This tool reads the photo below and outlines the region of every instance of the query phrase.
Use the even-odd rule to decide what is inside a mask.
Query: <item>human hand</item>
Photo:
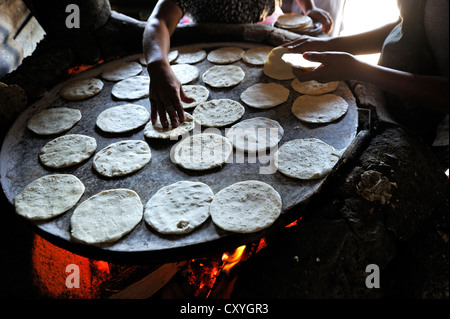
[[[333,27],[333,21],[330,14],[326,11],[320,8],[315,8],[310,10],[307,14],[310,18],[321,23],[322,25],[322,30],[325,34],[329,34],[331,31]]]
[[[308,36],[305,35],[297,40],[281,45],[286,48],[293,53],[302,53],[308,51],[328,51],[328,39],[324,38],[320,38]]]
[[[166,129],[169,125],[169,120],[172,127],[176,127],[185,120],[184,110],[181,103],[182,101],[188,103],[194,102],[196,100],[186,96],[178,79],[172,71],[170,67],[165,67],[158,65],[153,65],[148,67],[148,71],[151,79],[150,84],[150,92],[149,97],[151,109],[151,120],[154,125],[157,121],[159,115],[160,124]]]
[[[343,52],[304,52],[303,57],[308,60],[321,63],[321,65],[310,71],[301,70],[297,68],[293,68],[293,72],[299,81],[306,81],[315,80],[322,83],[333,81],[342,81],[354,79],[358,78],[358,73],[362,72],[361,67],[363,63],[350,54]]]

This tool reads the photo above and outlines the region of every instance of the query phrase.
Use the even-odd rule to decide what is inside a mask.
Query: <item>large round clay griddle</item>
[[[150,106],[148,98],[132,101],[117,101],[110,93],[115,82],[104,81],[104,88],[98,95],[83,101],[67,101],[58,96],[58,92],[65,83],[59,84],[41,100],[29,107],[16,121],[5,138],[1,154],[1,183],[6,196],[12,204],[14,198],[27,184],[44,175],[59,173],[69,173],[78,177],[86,187],[85,192],[78,204],[101,191],[109,189],[122,188],[132,189],[138,193],[144,205],[161,187],[183,180],[199,181],[208,184],[215,193],[236,182],[247,180],[259,180],[270,184],[280,193],[283,204],[281,217],[272,227],[260,232],[246,235],[229,233],[220,229],[213,224],[210,218],[200,227],[189,234],[168,236],[159,234],[153,230],[142,220],[134,230],[125,237],[110,245],[89,246],[75,242],[70,236],[70,219],[74,208],[59,217],[44,222],[30,222],[38,234],[64,248],[79,254],[94,258],[108,260],[118,260],[126,262],[172,260],[204,256],[210,251],[221,252],[241,244],[254,240],[279,227],[283,227],[293,209],[305,202],[315,193],[319,192],[325,178],[307,181],[290,178],[278,172],[270,174],[262,174],[269,163],[261,163],[259,158],[249,163],[248,157],[236,159],[236,154],[233,155],[233,162],[212,170],[198,172],[182,169],[170,160],[170,151],[177,141],[148,140],[143,136],[143,128],[127,134],[105,134],[98,129],[95,124],[98,115],[107,108],[126,103],[133,103],[145,106],[150,111]],[[245,106],[246,112],[241,120],[263,116],[276,120],[283,126],[285,133],[280,145],[287,141],[298,138],[316,137],[340,150],[345,149],[356,136],[358,117],[356,102],[350,90],[345,83],[341,83],[334,93],[344,98],[349,104],[348,112],[340,119],[330,124],[314,125],[302,123],[290,111],[293,101],[300,95],[290,87],[291,80],[277,81],[263,75],[262,67],[252,66],[242,61],[233,63],[242,67],[246,74],[243,82],[233,88],[223,89],[215,89],[204,84],[201,75],[214,64],[206,60],[194,65],[200,69],[200,77],[194,84],[205,85],[210,91],[209,99],[228,98],[238,101]],[[105,178],[96,173],[92,167],[93,156],[88,160],[73,167],[55,170],[44,167],[39,161],[38,156],[40,149],[55,136],[39,136],[26,129],[27,121],[35,114],[44,109],[62,106],[79,109],[83,116],[80,122],[65,134],[84,134],[96,138],[98,146],[97,151],[114,142],[127,139],[146,140],[151,148],[152,156],[151,162],[141,170],[133,174],[119,178]],[[248,87],[259,82],[278,82],[291,90],[288,102],[273,108],[260,110],[248,107],[240,99],[240,94]],[[226,45],[237,45],[245,49],[256,46],[252,44],[240,43],[210,43],[196,45],[209,51]],[[99,77],[107,65],[101,65],[78,74],[76,78]],[[139,55],[124,58],[121,60],[139,60]],[[144,66],[142,74],[148,75]],[[219,130],[225,135],[225,127]]]

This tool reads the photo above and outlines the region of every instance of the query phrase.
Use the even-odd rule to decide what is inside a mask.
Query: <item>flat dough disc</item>
[[[85,79],[81,79],[72,81],[64,85],[60,91],[60,95],[67,100],[83,100],[91,97],[96,95],[102,91],[104,84],[100,79],[94,78],[89,78]]]
[[[88,244],[110,243],[118,240],[133,230],[138,223],[142,220],[143,212],[143,205],[137,193],[131,190],[125,189],[113,189],[103,191],[91,197],[79,205],[74,211],[70,219],[71,233],[72,237],[81,242]]]
[[[136,76],[142,72],[142,66],[138,62],[130,61],[115,63],[110,66],[104,71],[103,71],[101,75],[103,79],[116,82],[132,76]]]
[[[123,176],[138,171],[151,161],[151,151],[148,145],[145,141],[137,140],[125,140],[127,141],[122,141],[111,144],[104,148],[95,155],[93,163],[93,168],[100,174],[107,177]]]
[[[206,51],[199,48],[189,47],[187,48],[183,48],[178,50],[178,57],[173,61],[178,64],[194,64],[203,61],[207,56]]]
[[[144,106],[133,104],[125,104],[111,107],[101,112],[97,117],[96,124],[102,131],[112,133],[120,133],[129,132],[138,128],[144,125],[148,122],[150,118],[150,114]]]
[[[59,216],[75,206],[85,191],[85,187],[79,179],[73,175],[67,174],[55,174],[41,177],[28,184],[14,199],[15,211],[20,215],[30,220],[44,220]]]
[[[214,224],[223,229],[228,231],[240,233],[253,233],[264,229],[272,225],[281,214],[282,202],[280,195],[273,187],[266,183],[254,180],[250,180],[233,184],[221,190],[215,195],[210,207],[210,213]]]
[[[177,164],[186,169],[195,170],[206,170],[221,166],[226,163],[232,152],[233,147],[230,141],[226,138],[220,135],[212,133],[202,133],[193,135],[181,141],[175,146],[173,154],[173,161]]]
[[[195,80],[199,77],[199,69],[195,66],[188,64],[176,64],[171,66],[172,70],[181,83],[183,85],[187,84]]]
[[[274,47],[266,46],[260,46],[258,47],[252,48],[246,51],[242,57],[242,60],[247,63],[254,65],[261,66],[265,63],[270,52],[273,48]]]
[[[316,138],[309,138],[305,139],[297,139],[289,141],[283,144],[275,154],[275,164],[277,167],[278,171],[290,177],[306,180],[318,179],[327,175],[332,169],[338,161],[340,157],[339,153],[335,148]]]
[[[309,95],[320,95],[332,92],[336,90],[339,85],[340,81],[334,81],[325,83],[321,83],[314,80],[308,81],[299,81],[298,79],[294,79],[291,83],[291,87],[296,91],[302,94]]]
[[[149,91],[150,79],[148,76],[139,75],[133,76],[125,79],[116,83],[113,87],[111,92],[113,96],[120,100],[135,100],[147,97],[149,96]]]
[[[241,67],[234,65],[217,65],[208,69],[202,76],[203,81],[207,84],[213,87],[219,88],[228,87],[232,87],[237,85],[243,80],[245,76],[245,72],[243,71]]]
[[[212,63],[219,64],[228,64],[236,62],[240,60],[242,60],[241,59],[245,52],[242,48],[236,47],[223,47],[209,52],[207,56],[208,61]]]
[[[321,63],[319,62],[310,61],[304,58],[303,54],[295,53],[284,53],[281,58],[286,64],[291,66],[292,67],[303,70],[312,70],[321,65]]]
[[[309,123],[329,123],[343,116],[348,111],[348,104],[342,97],[332,94],[325,94],[316,96],[306,95],[299,96],[293,103],[291,111],[299,120]]]
[[[209,186],[201,182],[182,181],[163,187],[156,192],[150,199],[145,206],[144,213],[144,220],[156,231],[163,234],[186,234],[192,231],[205,222],[210,215],[209,211],[211,202],[213,200],[214,194]]]
[[[193,111],[193,116],[196,122],[203,126],[212,127],[222,127],[234,123],[240,119],[241,119],[245,112],[245,108],[239,102],[229,99],[216,99],[200,103]]]
[[[77,109],[62,107],[58,108],[53,108],[44,110],[39,113],[35,115],[28,121],[27,126],[30,130],[37,134],[42,135],[46,135],[59,134],[64,132],[72,128],[75,124],[79,122],[82,117],[81,112]]]
[[[232,143],[234,147],[238,150],[246,152],[255,153],[259,151],[264,151],[269,148],[277,146],[284,134],[284,130],[280,124],[276,121],[265,117],[256,117],[242,121],[234,125],[227,131],[226,136]]]
[[[264,65],[263,70],[264,74],[269,77],[278,80],[285,80],[294,79],[295,77],[292,71],[292,67],[288,64],[283,61],[282,57],[284,54],[289,52],[287,48],[281,47],[276,47],[270,52]]]
[[[274,107],[287,101],[290,93],[290,90],[282,85],[277,83],[258,83],[251,86],[245,90],[241,93],[240,97],[243,102],[249,106],[256,108],[264,109]]]
[[[181,123],[178,127],[174,128],[170,126],[166,128],[162,127],[159,121],[159,116],[158,121],[154,124],[151,122],[147,123],[144,129],[144,136],[148,138],[167,139],[178,139],[178,137],[190,132],[190,131],[194,129],[195,123],[193,117],[189,113],[185,113],[186,119],[183,123]]]
[[[188,103],[182,102],[182,105],[184,109],[188,109],[196,107],[198,104],[207,100],[209,96],[209,91],[205,86],[199,85],[183,85],[182,88],[186,96],[190,97],[195,99],[195,101],[191,103]]]
[[[39,156],[40,160],[45,166],[53,168],[60,168],[72,166],[81,163],[93,155],[97,147],[96,139],[85,135],[77,134],[68,134],[56,138],[48,142],[41,150]]]
[[[168,62],[171,63],[175,61],[178,56],[179,53],[178,50],[171,50],[168,54]],[[147,65],[147,63],[144,55],[143,55],[139,57],[139,63],[145,66]]]

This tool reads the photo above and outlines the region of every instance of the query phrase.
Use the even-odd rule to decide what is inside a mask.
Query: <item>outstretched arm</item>
[[[381,66],[368,64],[359,60],[351,54],[342,52],[307,52],[303,54],[306,59],[323,63],[318,67],[311,71],[304,72],[294,69],[294,73],[300,81],[304,81],[315,80],[321,82],[326,82],[338,80],[354,80],[367,83],[372,84],[385,91],[396,95],[406,100],[414,101],[429,106],[432,110],[444,113],[449,113],[449,82],[448,78],[440,76],[431,76],[419,75],[401,71]]]
[[[163,127],[168,127],[169,121],[173,127],[176,127],[185,120],[185,117],[181,101],[189,102],[193,102],[193,100],[185,96],[180,82],[172,71],[168,59],[168,55],[170,48],[170,38],[177,26],[178,22],[182,17],[182,11],[175,3],[170,0],[159,0],[147,22],[143,37],[143,47],[149,75],[151,79],[150,88],[151,119],[152,123],[156,122],[159,114],[160,121]],[[166,118],[168,113],[169,119]]]
[[[300,53],[308,51],[333,51],[346,52],[357,55],[360,54],[364,54],[379,53],[386,38],[392,30],[399,22],[399,21],[391,23],[376,29],[358,34],[346,36],[341,36],[329,38],[304,36],[298,40],[282,45],[293,52]]]

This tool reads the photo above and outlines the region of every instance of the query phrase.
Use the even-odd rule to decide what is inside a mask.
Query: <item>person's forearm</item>
[[[331,38],[327,41],[327,48],[323,51],[334,51],[347,52],[355,55],[366,54],[379,53],[386,38],[398,22],[399,21],[386,25],[376,29],[358,34],[346,36],[342,36]]]
[[[304,14],[307,15],[309,11],[310,11],[315,8],[315,5],[313,0],[296,0],[297,3]]]
[[[431,76],[417,75],[380,66],[372,65],[361,63],[359,70],[355,70],[355,79],[364,82],[372,84],[385,91],[396,95],[403,99],[427,105],[431,109],[443,113],[449,113],[449,83],[448,78],[437,76]]]
[[[170,1],[160,1],[155,8],[148,20],[143,35],[143,47],[144,55],[148,65],[155,63],[168,63],[167,58],[170,48],[170,38],[173,33],[182,14],[180,9]]]

